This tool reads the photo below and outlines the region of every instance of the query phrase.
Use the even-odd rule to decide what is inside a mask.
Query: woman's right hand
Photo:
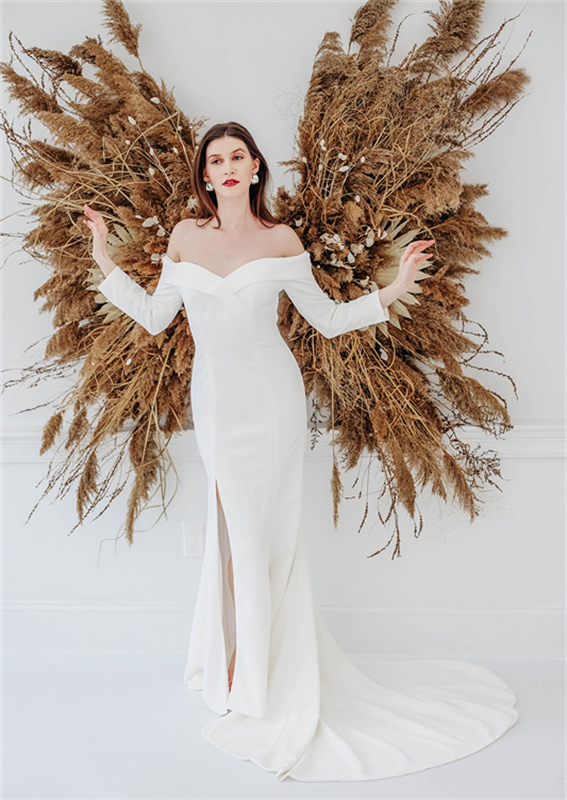
[[[103,265],[110,266],[110,260],[107,249],[107,239],[109,232],[105,222],[101,214],[90,207],[86,203],[84,204],[85,214],[88,219],[83,220],[90,229],[93,235],[93,258],[106,275],[108,270],[103,269]]]

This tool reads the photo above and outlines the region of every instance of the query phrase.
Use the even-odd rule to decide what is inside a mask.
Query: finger
[[[421,240],[417,240],[409,244],[407,249],[412,248],[412,251],[417,250],[424,249],[434,242],[432,241]]]

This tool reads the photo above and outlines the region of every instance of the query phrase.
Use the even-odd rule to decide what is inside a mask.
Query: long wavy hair
[[[268,223],[274,225],[280,222],[271,212],[266,199],[266,191],[271,179],[267,163],[250,133],[245,127],[234,121],[224,123],[218,123],[205,132],[198,146],[195,157],[192,181],[194,195],[198,200],[198,205],[196,209],[196,220],[207,219],[206,225],[215,217],[220,228],[221,222],[217,212],[216,192],[210,192],[206,190],[203,175],[205,166],[207,145],[212,141],[225,136],[233,136],[243,141],[249,150],[252,159],[258,158],[261,162],[257,174],[259,179],[258,183],[251,183],[249,190],[250,205],[252,212],[263,224]]]

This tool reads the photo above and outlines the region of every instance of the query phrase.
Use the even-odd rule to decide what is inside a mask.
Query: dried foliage
[[[300,175],[293,194],[279,188],[275,209],[278,218],[295,228],[316,265],[319,284],[336,300],[348,300],[394,280],[402,251],[414,239],[435,238],[432,257],[420,267],[413,288],[389,306],[389,322],[327,340],[300,318],[288,298],[281,299],[280,326],[303,372],[306,392],[315,397],[314,441],[320,433],[321,411],[326,410],[327,430],[333,431],[333,468],[331,481],[335,524],[342,488],[335,450],[339,449],[344,467],[352,470],[365,450],[377,460],[385,481],[378,503],[378,516],[384,524],[393,514],[395,531],[382,552],[396,537],[393,555],[400,555],[399,506],[403,506],[414,521],[414,534],[418,536],[423,522],[415,501],[419,490],[429,486],[433,494],[462,506],[472,520],[479,514],[479,490],[501,474],[494,451],[476,452],[458,438],[458,429],[472,424],[497,437],[512,427],[505,400],[465,373],[475,355],[487,352],[488,334],[468,331],[463,278],[480,271],[470,265],[490,254],[485,244],[506,236],[506,230],[489,225],[473,204],[487,193],[486,185],[462,184],[459,174],[473,147],[494,131],[521,97],[529,79],[524,70],[512,68],[516,59],[498,74],[502,54],[494,52],[507,19],[496,32],[475,43],[484,3],[479,0],[442,0],[430,26],[433,34],[393,66],[391,60],[400,29],[388,50],[389,15],[397,0],[372,0],[356,11],[348,46],[359,44],[356,54],[344,53],[338,33],[326,33],[318,50],[298,129],[297,156],[284,164]],[[386,513],[379,508],[383,495],[386,499]]]
[[[492,451],[479,454],[458,439],[457,429],[472,424],[496,436],[512,428],[505,400],[463,372],[488,341],[487,333],[466,332],[464,276],[479,273],[470,265],[489,254],[486,244],[507,235],[505,230],[490,226],[473,204],[487,193],[486,185],[463,185],[458,175],[473,146],[494,131],[521,96],[529,77],[511,64],[499,74],[500,55],[493,53],[506,20],[497,32],[476,43],[483,5],[480,0],[440,0],[438,13],[432,13],[432,35],[395,66],[390,64],[398,34],[388,50],[390,14],[396,0],[369,0],[355,15],[349,45],[359,44],[357,54],[344,53],[337,33],[327,33],[319,47],[299,126],[296,158],[282,163],[300,175],[296,191],[278,190],[274,210],[281,221],[294,226],[311,255],[320,286],[335,300],[348,300],[393,281],[403,248],[415,238],[436,238],[435,253],[418,273],[414,286],[389,307],[390,321],[328,340],[309,326],[285,295],[280,300],[279,325],[301,368],[307,394],[314,398],[314,440],[320,431],[320,414],[330,410],[327,429],[334,432],[332,485],[335,525],[343,487],[334,447],[338,447],[345,468],[354,468],[365,450],[380,463],[388,507],[380,520],[394,518],[396,540],[393,555],[400,555],[399,503],[416,518],[418,489],[430,486],[433,493],[466,509],[472,520],[478,513],[478,490],[501,473]],[[73,375],[75,382],[44,427],[41,454],[53,447],[68,419],[64,458],[49,466],[44,496],[57,486],[60,497],[77,481],[78,526],[104,501],[99,517],[126,486],[127,479],[113,487],[126,455],[134,474],[125,523],[127,542],[132,543],[136,518],[158,489],[165,509],[165,478],[171,463],[166,447],[173,434],[191,426],[189,391],[194,345],[184,309],[161,335],[153,337],[96,290],[103,276],[90,254],[91,236],[83,222],[83,202],[102,213],[109,228],[110,257],[147,290],[155,288],[168,235],[177,221],[192,214],[191,175],[197,132],[205,120],[189,121],[177,107],[172,93],[144,70],[139,59],[139,26],[133,26],[121,2],[104,0],[105,24],[113,38],[140,62],[140,71],[131,71],[97,39],[89,38],[68,53],[18,46],[42,70],[41,80],[17,74],[11,62],[0,65],[9,93],[24,114],[37,118],[51,133],[52,144],[33,137],[30,123],[20,135],[2,114],[2,127],[12,151],[14,188],[42,201],[30,210],[38,225],[22,238],[21,249],[50,266],[50,277],[33,295],[44,300],[41,311],[52,311],[55,331],[47,343],[44,359],[5,386]],[[104,472],[101,448],[113,438],[109,465]]]

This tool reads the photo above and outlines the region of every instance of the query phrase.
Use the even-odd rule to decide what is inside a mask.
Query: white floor
[[[414,800],[451,798],[499,798],[565,798],[564,667],[562,660],[474,660],[493,670],[507,681],[518,697],[519,721],[504,736],[483,750],[452,763],[410,775],[385,780],[350,783],[304,783],[288,779],[279,783],[273,774],[221,751],[202,738],[201,727],[217,716],[203,704],[200,692],[191,692],[183,683],[184,654],[73,652],[3,653],[2,800],[80,798],[119,798],[167,800],[173,798],[404,798]]]

